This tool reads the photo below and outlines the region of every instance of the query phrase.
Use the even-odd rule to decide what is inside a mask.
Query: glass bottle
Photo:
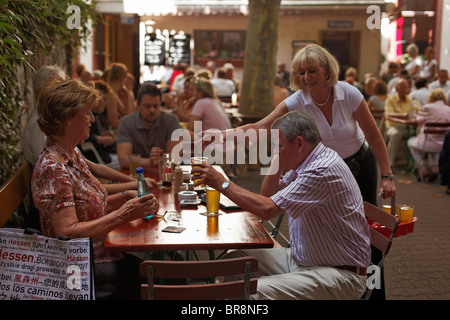
[[[136,167],[137,179],[137,187],[138,197],[140,197],[150,193],[150,189],[146,181],[143,173],[143,169],[142,167],[138,167],[137,169]],[[154,214],[144,217],[144,219],[149,219],[153,217],[155,215]]]
[[[172,187],[173,165],[173,164],[168,153],[163,153],[160,158],[158,162],[159,172],[159,176],[162,190],[163,189],[169,189]]]

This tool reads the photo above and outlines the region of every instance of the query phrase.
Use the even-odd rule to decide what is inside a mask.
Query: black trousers
[[[370,147],[364,148],[364,146],[353,156],[345,159],[345,161],[354,175],[359,187],[364,201],[366,201],[376,206],[378,197],[377,193],[378,185],[378,176],[376,159]],[[380,273],[380,289],[374,289],[369,300],[385,300],[386,296],[385,294],[384,275],[384,268],[381,268]],[[383,254],[375,247],[371,246],[371,262],[374,264],[378,264]]]
[[[444,139],[444,141],[442,150],[440,154],[439,161],[440,184],[440,185],[447,186],[447,190],[450,190],[450,130],[445,134]]]
[[[364,145],[356,154],[344,160],[349,167],[358,184],[364,201],[366,201],[376,206],[377,206],[377,192],[378,176],[376,159],[370,147],[365,148]]]

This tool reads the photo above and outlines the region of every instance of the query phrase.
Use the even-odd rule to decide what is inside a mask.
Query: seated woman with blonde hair
[[[162,95],[162,99],[168,108],[172,109],[173,113],[177,116],[180,122],[188,122],[189,118],[191,112],[196,99],[194,95],[195,91],[195,84],[196,78],[192,76],[188,76],[184,81],[183,86],[184,90],[175,98],[171,93],[165,93]]]
[[[417,176],[418,180],[424,180],[429,182],[433,182],[438,178],[439,168],[438,164],[439,158],[439,154],[442,149],[444,141],[444,136],[436,134],[428,134],[428,138],[425,138],[426,134],[424,132],[425,124],[431,122],[437,122],[439,123],[450,122],[450,106],[446,105],[446,97],[445,92],[441,89],[435,89],[430,92],[428,104],[424,105],[417,115],[416,120],[419,125],[421,125],[420,133],[416,136],[409,139],[407,143],[415,162],[415,167],[414,174]],[[426,156],[427,154],[429,163],[426,162]]]
[[[91,124],[95,121],[91,110],[100,102],[101,96],[93,87],[74,80],[66,80],[51,83],[42,90],[38,100],[38,125],[47,136],[47,142],[34,167],[31,185],[33,201],[40,215],[42,233],[47,236],[54,237],[61,235],[71,238],[92,237],[94,252],[96,298],[118,298],[117,292],[126,292],[130,297],[139,298],[139,281],[137,265],[138,261],[133,261],[134,257],[104,251],[104,242],[107,234],[121,224],[153,214],[158,211],[159,205],[153,194],[146,195],[138,198],[135,190],[109,195],[101,183],[93,176],[80,152],[76,147],[89,137]]]
[[[189,118],[187,129],[199,135],[200,131],[215,129],[222,131],[231,128],[231,123],[215,92],[213,84],[208,80],[199,78],[195,83],[194,88],[196,101],[195,102]],[[235,177],[234,173],[232,172],[230,164],[226,164],[225,158],[222,167],[225,172],[230,179],[234,179]],[[200,122],[201,126],[197,126],[196,122]],[[221,155],[225,157],[225,152]]]
[[[188,121],[188,128],[190,131],[194,131],[194,125],[196,121],[201,121],[202,125],[201,131],[212,129],[225,130],[231,128],[231,123],[216,94],[213,84],[208,80],[199,78],[195,83],[194,88],[194,95],[196,99]]]
[[[111,66],[107,74],[107,81],[113,91],[117,110],[119,119],[124,116],[133,112],[137,110],[136,109],[134,98],[134,95],[125,85],[127,78],[128,70],[125,64],[116,62],[111,64]]]

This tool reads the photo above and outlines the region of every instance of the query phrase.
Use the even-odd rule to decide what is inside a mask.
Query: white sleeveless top
[[[334,150],[344,159],[356,153],[361,147],[364,142],[365,138],[364,134],[360,128],[353,114],[359,107],[363,99],[361,92],[355,87],[345,82],[339,81],[334,87],[334,99],[332,109],[332,125],[330,126],[321,110],[314,104],[308,91],[299,90],[286,99],[284,101],[289,111],[299,110],[309,114],[315,121],[318,128],[324,145]]]

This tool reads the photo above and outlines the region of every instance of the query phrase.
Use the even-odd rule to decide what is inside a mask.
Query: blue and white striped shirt
[[[298,168],[287,173],[281,182],[281,189],[271,197],[275,204],[285,211],[289,216],[289,231],[291,243],[291,254],[300,266],[339,266],[346,265],[366,267],[370,264],[370,233],[369,226],[365,218],[363,202],[359,187],[348,167],[335,151],[319,143],[316,147]]]

